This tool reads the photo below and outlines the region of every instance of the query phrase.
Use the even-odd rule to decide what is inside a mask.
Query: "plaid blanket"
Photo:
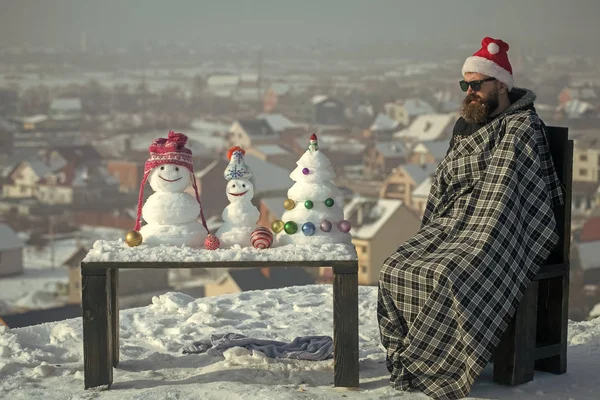
[[[438,167],[432,181],[432,186],[420,231],[396,250],[384,263],[380,276],[378,299],[378,319],[382,343],[387,350],[387,364],[393,387],[403,390],[414,387],[435,399],[456,399],[468,395],[475,380],[486,365],[515,312],[527,286],[558,241],[552,207],[563,203],[563,195],[546,142],[543,124],[533,111],[513,108],[456,145]]]

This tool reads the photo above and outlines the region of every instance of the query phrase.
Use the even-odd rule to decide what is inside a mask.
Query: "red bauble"
[[[251,240],[252,246],[258,249],[262,249],[269,248],[272,244],[273,240],[273,236],[271,232],[268,228],[262,227],[258,227],[252,231],[251,236]]]
[[[208,250],[215,250],[219,248],[220,246],[220,242],[218,238],[214,235],[212,234],[208,234],[205,239],[204,244],[204,248]]]

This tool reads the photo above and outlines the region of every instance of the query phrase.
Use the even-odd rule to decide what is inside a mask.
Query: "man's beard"
[[[495,90],[489,94],[489,98],[487,100],[483,100],[474,93],[467,95],[463,101],[462,110],[463,118],[469,123],[485,123],[490,115],[492,113],[499,107],[499,95],[498,90]],[[471,104],[474,99],[476,102]]]

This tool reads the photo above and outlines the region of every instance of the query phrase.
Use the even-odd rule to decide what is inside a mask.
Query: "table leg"
[[[119,363],[119,297],[118,292],[119,270],[120,269],[114,268],[110,270],[110,288],[111,306],[112,320],[111,318],[112,343],[113,351],[112,349],[113,364],[112,362],[113,367],[117,367]]]
[[[358,345],[358,264],[355,268],[333,267],[334,271],[333,303],[334,323],[334,387],[350,387],[355,388],[359,387],[359,365],[358,360],[359,356]]]
[[[108,269],[88,270],[82,268],[82,298],[83,332],[84,372],[84,389],[107,385],[109,388],[113,379],[112,370],[113,366],[112,355],[113,351],[111,327],[112,323],[111,312],[111,282]]]

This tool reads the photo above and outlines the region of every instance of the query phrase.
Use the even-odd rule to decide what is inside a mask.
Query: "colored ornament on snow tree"
[[[319,148],[316,134],[311,134],[308,148],[297,162],[297,167],[289,176],[295,183],[288,191],[284,206],[286,210],[280,219],[284,225],[283,230],[276,231],[278,244],[302,244],[351,243],[350,223],[344,219],[343,208],[339,205],[344,202],[333,200],[340,196],[340,192],[333,182],[335,175],[329,159]],[[271,227],[280,229],[280,225],[274,223]],[[296,204],[303,204],[305,207],[296,207]],[[296,234],[300,229],[303,234]]]
[[[269,229],[264,227],[257,227],[251,234],[251,242],[253,247],[259,249],[263,249],[271,247],[273,240],[273,236]]]
[[[142,242],[142,235],[137,231],[130,231],[126,234],[126,238],[125,240],[128,245],[128,246],[132,247],[139,246]]]

